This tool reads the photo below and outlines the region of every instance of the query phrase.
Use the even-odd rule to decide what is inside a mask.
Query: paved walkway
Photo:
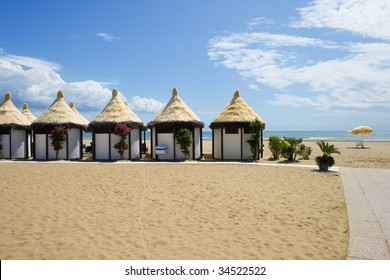
[[[343,183],[349,219],[350,237],[348,255],[348,259],[371,259],[375,260],[386,259],[390,259],[390,169],[352,168],[340,167],[340,172]]]

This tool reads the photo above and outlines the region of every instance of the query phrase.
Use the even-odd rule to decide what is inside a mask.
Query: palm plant
[[[331,154],[341,154],[339,149],[337,148],[332,144],[322,141],[316,141],[316,143],[319,147],[323,154],[322,156],[317,156],[316,158],[316,162],[319,167],[320,171],[328,171],[328,168],[334,165],[335,161]]]
[[[299,151],[299,146],[303,141],[303,139],[301,138],[287,137],[283,137],[282,148],[282,155],[290,161],[295,161],[296,159],[296,157]]]

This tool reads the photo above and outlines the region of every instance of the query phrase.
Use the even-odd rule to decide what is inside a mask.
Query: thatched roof
[[[185,126],[200,127],[204,127],[204,123],[200,119],[185,103],[179,96],[177,89],[173,87],[172,93],[172,97],[164,108],[156,115],[154,117],[151,122],[147,123],[150,128],[156,125],[164,125]]]
[[[70,105],[70,107],[79,117],[81,122],[85,124],[84,125],[88,126],[89,122],[76,108],[74,102],[70,102],[69,107]]]
[[[81,121],[79,117],[70,107],[64,100],[64,96],[62,91],[58,91],[56,100],[32,123],[32,129],[41,130],[48,130],[55,126],[63,125],[69,128],[75,128],[86,129],[86,124]]]
[[[112,93],[112,97],[110,101],[106,106],[95,118],[89,125],[89,129],[105,129],[112,128],[119,123],[124,123],[133,128],[143,128],[143,123],[141,120],[129,107],[119,96],[117,89],[113,89]]]
[[[15,128],[29,129],[31,124],[31,121],[24,116],[15,106],[11,100],[11,94],[10,92],[6,92],[4,96],[4,99],[2,103],[0,103],[0,127],[4,129]]]
[[[27,103],[24,103],[22,107],[22,113],[26,118],[30,120],[30,122],[32,122],[37,119],[31,112],[28,107]]]
[[[232,126],[236,126],[247,125],[251,122],[257,119],[264,124],[265,124],[264,120],[241,98],[239,90],[236,90],[232,99],[223,109],[210,124],[210,128],[214,128]]]

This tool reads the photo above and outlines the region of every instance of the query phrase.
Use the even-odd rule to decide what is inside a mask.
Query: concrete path
[[[370,259],[375,260],[386,259],[390,259],[390,169],[352,168],[340,167],[340,172],[343,183],[349,219],[350,237],[348,255],[348,259]]]

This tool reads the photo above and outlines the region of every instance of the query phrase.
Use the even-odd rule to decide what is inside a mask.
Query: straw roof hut
[[[22,107],[22,113],[26,118],[30,120],[30,122],[32,122],[37,119],[32,113],[29,109],[28,105],[26,104],[28,103],[24,103]]]
[[[61,90],[57,92],[57,97],[53,103],[32,123],[32,128],[35,130],[50,130],[56,126],[65,126],[68,128],[77,128],[85,130],[87,127],[86,125],[74,111],[65,101],[63,92]]]
[[[64,99],[64,95],[62,91],[58,91],[56,99],[36,120],[32,122],[31,126],[34,131],[34,135],[35,159],[45,159],[43,160],[55,159],[55,152],[49,141],[51,131],[54,127],[65,126],[67,130],[66,140],[64,144],[64,149],[60,150],[59,159],[79,159],[83,157],[82,144],[82,132],[87,128],[86,124],[74,110],[68,105]]]
[[[22,129],[26,129],[30,128],[31,122],[31,121],[26,118],[15,106],[11,100],[11,94],[10,92],[6,92],[4,96],[4,99],[2,103],[0,103],[0,125],[2,129],[15,128]]]
[[[0,103],[0,158],[28,158],[28,151],[27,130],[30,130],[31,121],[24,116],[15,106],[11,100],[11,92],[5,92],[3,103]]]
[[[120,97],[117,89],[113,89],[112,94],[112,98],[106,106],[95,118],[89,125],[89,130],[92,130],[93,144],[93,158],[100,160],[115,160],[120,159],[120,155],[114,147],[119,141],[120,137],[114,134],[115,127],[119,124],[126,124],[127,127],[131,128],[131,131],[127,137],[126,142],[129,147],[124,156],[127,159],[138,159],[142,157],[141,148],[141,139],[142,137],[141,133],[144,127],[144,125],[140,118],[138,117]]]
[[[113,128],[119,123],[124,123],[128,126],[134,128],[139,127],[143,127],[143,123],[141,120],[128,106],[120,97],[117,89],[113,89],[112,94],[112,98],[106,106],[95,118],[89,125],[90,128],[97,129],[102,129]]]
[[[164,108],[157,114],[154,117],[148,124],[149,127],[152,127],[158,124],[161,125],[165,124],[180,127],[183,125],[187,126],[200,127],[204,127],[204,123],[200,119],[185,103],[179,96],[177,88],[173,88],[172,93],[172,97]]]
[[[202,157],[202,128],[204,127],[204,123],[200,119],[197,114],[193,112],[179,96],[177,88],[173,88],[171,98],[164,108],[157,114],[154,117],[148,124],[148,126],[151,130],[152,154],[152,158],[157,159],[156,148],[162,146],[166,148],[163,159],[183,159],[185,158],[174,138],[175,132],[181,128],[187,128],[191,130],[193,138],[191,158],[194,159],[198,159]]]
[[[214,128],[231,126],[232,127],[246,125],[251,122],[257,119],[264,123],[264,122],[260,116],[241,98],[239,90],[236,90],[233,97],[230,101],[215,118],[210,124],[210,128]]]
[[[250,135],[249,130],[249,126],[251,122],[257,119],[263,124],[263,128],[264,130],[265,124],[263,119],[241,98],[239,90],[236,90],[233,97],[230,101],[215,118],[211,123],[210,126],[212,130],[212,136],[213,158],[218,159],[223,159],[242,160],[249,159],[251,155],[249,145],[246,141],[249,139]],[[261,146],[263,143],[263,130],[260,131],[261,138]],[[261,151],[261,157],[264,155]]]
[[[90,125],[89,124],[89,122],[76,108],[74,102],[70,102],[69,106],[76,114],[80,119],[80,122],[84,124],[86,126]]]

